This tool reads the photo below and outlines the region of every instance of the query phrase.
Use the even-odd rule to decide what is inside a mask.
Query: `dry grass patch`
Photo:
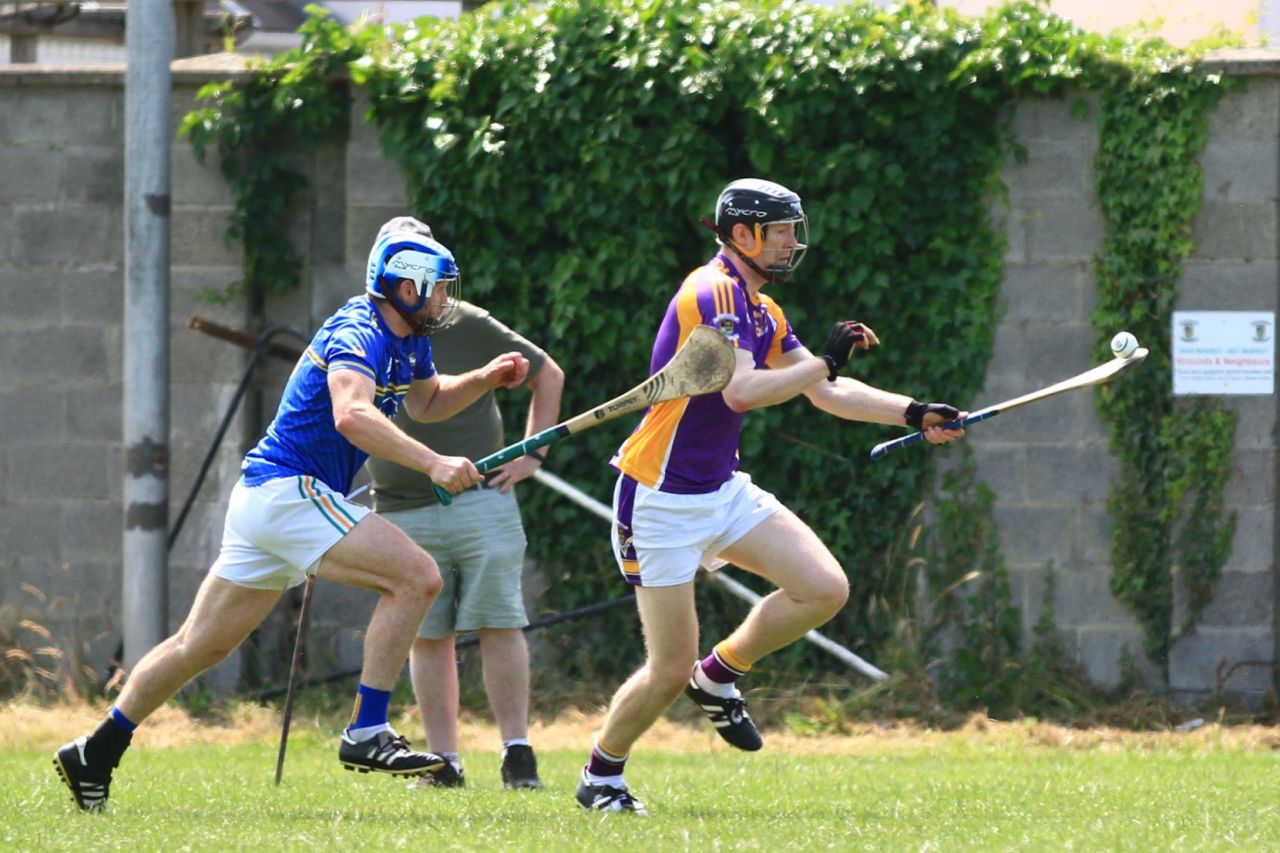
[[[765,734],[770,751],[800,754],[871,755],[941,747],[961,742],[978,748],[1015,746],[1086,751],[1157,751],[1175,749],[1235,749],[1253,751],[1280,749],[1280,730],[1264,725],[1222,725],[1211,721],[1191,731],[1134,731],[1104,726],[1077,728],[1032,719],[1001,723],[976,713],[963,726],[946,732],[905,721],[851,724],[840,734],[799,734],[769,729]],[[277,708],[246,703],[227,704],[218,719],[197,719],[172,705],[162,708],[139,729],[134,744],[158,748],[210,744],[235,744],[278,739],[281,719]],[[109,707],[104,704],[65,703],[47,707],[24,699],[0,705],[0,749],[36,748],[51,749],[97,726]],[[554,719],[534,720],[530,727],[530,739],[540,750],[587,749],[603,720],[603,711],[566,710]],[[642,739],[637,749],[687,752],[730,751],[709,726],[683,724],[661,719]],[[496,728],[489,720],[466,716],[459,727],[460,749],[464,752],[493,751],[501,741]],[[340,722],[295,716],[294,732],[310,731],[321,737],[336,736]],[[408,708],[396,721],[397,729],[420,743],[421,725],[414,710]]]

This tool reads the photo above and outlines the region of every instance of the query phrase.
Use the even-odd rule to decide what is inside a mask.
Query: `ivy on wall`
[[[244,80],[205,85],[196,95],[205,104],[184,117],[178,132],[190,141],[197,158],[204,163],[211,149],[216,151],[218,167],[234,193],[234,209],[224,239],[244,246],[244,278],[209,297],[225,301],[243,295],[258,303],[269,292],[297,287],[302,266],[289,235],[293,203],[307,182],[290,157],[293,152],[308,152],[346,130],[351,104],[349,89],[341,79],[348,64],[361,56],[360,41],[312,9],[312,16],[300,29],[305,46],[288,54],[287,61],[261,63]]]
[[[304,144],[338,128],[350,105],[339,71],[367,91],[385,152],[405,170],[411,207],[461,259],[471,297],[537,340],[572,369],[564,411],[579,411],[628,387],[647,371],[652,331],[682,275],[714,252],[710,234],[696,225],[726,181],[761,174],[800,190],[812,222],[810,257],[799,277],[774,292],[801,338],[815,345],[833,319],[856,317],[875,327],[885,345],[857,359],[852,371],[875,385],[930,399],[971,400],[981,386],[991,352],[1005,243],[986,206],[1001,194],[1000,170],[1009,152],[1020,153],[1008,129],[1016,98],[1058,95],[1070,87],[1103,93],[1098,194],[1111,227],[1098,263],[1100,340],[1125,327],[1166,353],[1168,317],[1200,187],[1193,163],[1220,80],[1170,60],[1173,51],[1154,43],[1111,40],[1079,32],[1035,2],[1014,2],[977,20],[914,2],[883,11],[863,2],[826,7],[773,0],[693,4],[665,0],[556,0],[543,6],[503,3],[459,19],[349,32],[315,10],[303,47],[257,70],[247,82],[205,90],[210,103],[183,123],[199,153],[214,144],[238,202],[230,236],[246,243],[246,282],[284,285],[295,262],[284,236],[297,177],[278,154],[284,129]],[[1170,596],[1148,593],[1167,581],[1175,553],[1193,593],[1192,617],[1202,607],[1230,540],[1230,523],[1221,517],[1221,486],[1231,446],[1225,415],[1208,407],[1173,413],[1158,359],[1101,401],[1124,472],[1116,497],[1116,590],[1156,637],[1172,616]],[[903,576],[884,560],[920,500],[932,490],[932,464],[945,452],[900,454],[871,466],[865,452],[885,430],[817,415],[803,400],[753,413],[743,434],[743,466],[811,524],[849,571],[854,602],[883,601],[885,585]],[[547,605],[560,609],[614,596],[619,586],[601,527],[583,525],[576,509],[538,489],[523,494],[533,553],[550,576]],[[621,439],[616,429],[585,433],[554,455],[557,472],[601,496],[613,477],[604,463]],[[852,646],[886,642],[895,616],[882,608],[853,605],[825,629]],[[709,588],[705,635],[710,639],[741,617],[740,607]],[[588,645],[580,633],[560,635],[566,662]],[[779,655],[786,666],[813,653],[800,644]],[[1211,424],[1223,438],[1197,450]],[[605,631],[599,647],[617,653]]]
[[[1152,660],[1165,667],[1173,640],[1190,628],[1211,597],[1213,587],[1230,552],[1236,517],[1224,510],[1223,493],[1230,472],[1236,417],[1218,402],[1203,398],[1175,403],[1171,386],[1171,319],[1182,263],[1193,251],[1192,225],[1200,204],[1203,180],[1197,159],[1207,136],[1207,115],[1220,97],[1223,81],[1162,56],[1109,85],[1102,103],[1100,146],[1096,161],[1098,197],[1109,227],[1095,265],[1099,302],[1093,318],[1101,347],[1112,330],[1132,330],[1151,350],[1147,363],[1135,378],[1099,391],[1099,409],[1111,432],[1111,449],[1120,459],[1120,478],[1107,503],[1114,524],[1112,592],[1136,613],[1146,632],[1145,650]],[[1175,564],[1186,593],[1187,617],[1183,625],[1173,626]]]

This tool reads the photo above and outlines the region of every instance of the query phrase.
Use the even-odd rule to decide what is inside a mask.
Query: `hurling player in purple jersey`
[[[731,182],[717,199],[714,222],[703,220],[717,235],[720,251],[705,265],[691,272],[671,301],[654,343],[651,370],[661,369],[698,324],[714,325],[735,345],[736,369],[722,392],[653,405],[611,461],[620,474],[614,496],[614,553],[625,580],[634,586],[646,644],[647,662],[616,691],[575,795],[583,807],[600,811],[645,812],[645,808],[629,791],[622,775],[631,747],[683,691],[704,710],[722,738],[739,749],[759,750],[763,743],[735,683],[758,661],[832,618],[846,602],[849,585],[841,565],[807,525],[737,468],[740,429],[744,412],[805,395],[814,406],[839,418],[921,428],[930,442],[944,445],[964,434],[939,427],[962,413],[945,403],[924,403],[838,375],[856,348],[866,350],[880,341],[868,326],[848,320],[835,323],[819,356],[809,352],[795,335],[780,306],[761,289],[788,280],[806,251],[807,221],[798,195],[778,184],[755,178]],[[693,581],[700,565],[713,570],[729,562],[760,576],[778,588],[754,607],[742,624],[700,661]]]
[[[81,810],[100,810],[106,805],[112,773],[129,744],[134,729],[188,681],[226,657],[264,620],[286,589],[314,576],[380,593],[364,641],[363,667],[352,720],[340,739],[339,760],[346,769],[413,777],[436,772],[447,765],[441,756],[414,750],[388,723],[388,701],[424,615],[441,588],[442,578],[433,559],[394,525],[347,498],[352,478],[370,454],[421,472],[454,494],[480,483],[483,478],[469,459],[441,455],[407,435],[391,421],[401,404],[412,418],[428,421],[446,420],[495,387],[517,387],[524,382],[530,364],[520,353],[508,352],[463,375],[437,375],[428,338],[457,300],[458,268],[448,248],[412,230],[392,228],[375,242],[370,254],[365,292],[351,299],[325,322],[294,369],[268,433],[246,457],[230,499],[220,552],[179,631],[146,653],[129,674],[119,698],[92,735],[77,738],[55,752],[54,764]]]

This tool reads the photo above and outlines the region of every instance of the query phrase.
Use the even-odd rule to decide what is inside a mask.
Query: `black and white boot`
[[[760,733],[746,710],[746,704],[740,695],[732,697],[721,697],[704,690],[691,678],[684,691],[685,695],[699,705],[709,718],[722,738],[736,748],[747,751],[756,751],[762,748],[763,743]]]
[[[342,733],[339,759],[345,769],[366,773],[371,771],[400,776],[417,776],[438,771],[448,763],[446,759],[434,753],[410,750],[409,741],[389,728],[360,741],[352,740],[346,731]]]

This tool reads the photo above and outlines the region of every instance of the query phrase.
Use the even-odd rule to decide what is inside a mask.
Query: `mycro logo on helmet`
[[[767,211],[734,207],[730,206],[725,208],[725,214],[732,216],[751,216],[763,218],[767,215]]]
[[[413,264],[401,253],[390,260],[387,265],[387,271],[400,271],[411,272],[424,271],[429,268],[425,265]]]

